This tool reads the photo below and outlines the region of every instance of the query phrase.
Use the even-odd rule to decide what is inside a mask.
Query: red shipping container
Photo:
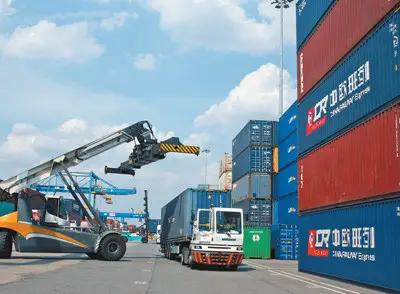
[[[327,14],[325,18],[312,34],[302,47],[298,50],[297,57],[298,102],[343,58],[350,52],[352,48],[366,36],[376,25],[386,15],[400,2],[400,0],[338,0]]]
[[[400,107],[400,101],[397,104],[383,111],[321,147],[299,159],[298,168],[299,179],[298,184],[298,204],[300,212],[304,212],[360,203],[397,196],[400,189],[400,153],[399,149]]]

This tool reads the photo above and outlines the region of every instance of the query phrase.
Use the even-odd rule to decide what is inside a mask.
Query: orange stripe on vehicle
[[[233,254],[231,254],[228,260],[227,264],[230,265],[233,257]]]
[[[65,235],[36,225],[23,223],[18,223],[18,212],[14,212],[7,215],[0,217],[0,227],[9,229],[14,231],[21,235],[26,239],[28,235],[33,233],[46,235],[61,239],[79,246],[86,248],[89,248],[86,245],[76,240]]]
[[[208,265],[209,264],[211,264],[211,259],[209,255],[207,258]]]

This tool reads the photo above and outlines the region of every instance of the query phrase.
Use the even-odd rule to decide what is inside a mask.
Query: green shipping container
[[[244,233],[244,254],[245,258],[257,258],[270,259],[271,255],[271,247],[270,228],[260,228],[256,227],[254,228],[245,228]]]

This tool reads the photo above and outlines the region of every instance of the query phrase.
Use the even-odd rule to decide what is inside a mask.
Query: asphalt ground
[[[221,270],[212,270],[206,269],[192,270],[176,261],[167,260],[159,253],[157,244],[146,244],[134,243],[129,245],[126,255],[120,262],[106,262],[88,259],[85,255],[59,254],[13,254],[13,258],[9,260],[0,260],[0,292],[5,294],[16,293],[26,294],[31,293],[94,293],[98,294],[107,293],[116,293],[120,294],[129,293],[174,294],[178,293],[201,294],[243,293],[306,294],[323,294],[327,293],[352,294],[358,294],[383,293],[366,288],[298,272],[296,261],[260,260],[245,260],[236,272]]]

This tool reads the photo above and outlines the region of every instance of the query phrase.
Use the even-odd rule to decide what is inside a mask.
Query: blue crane
[[[75,181],[75,182],[79,184],[80,188],[84,194],[88,195],[89,202],[93,204],[93,207],[95,207],[96,201],[96,196],[99,195],[104,198],[107,204],[112,204],[112,200],[111,195],[124,196],[136,194],[136,188],[128,189],[122,189],[118,188],[107,181],[103,179],[98,176],[93,172],[70,172]],[[59,174],[56,174],[46,179],[29,186],[33,189],[43,193],[70,193],[66,185],[61,178]],[[73,187],[72,183],[69,184]]]

